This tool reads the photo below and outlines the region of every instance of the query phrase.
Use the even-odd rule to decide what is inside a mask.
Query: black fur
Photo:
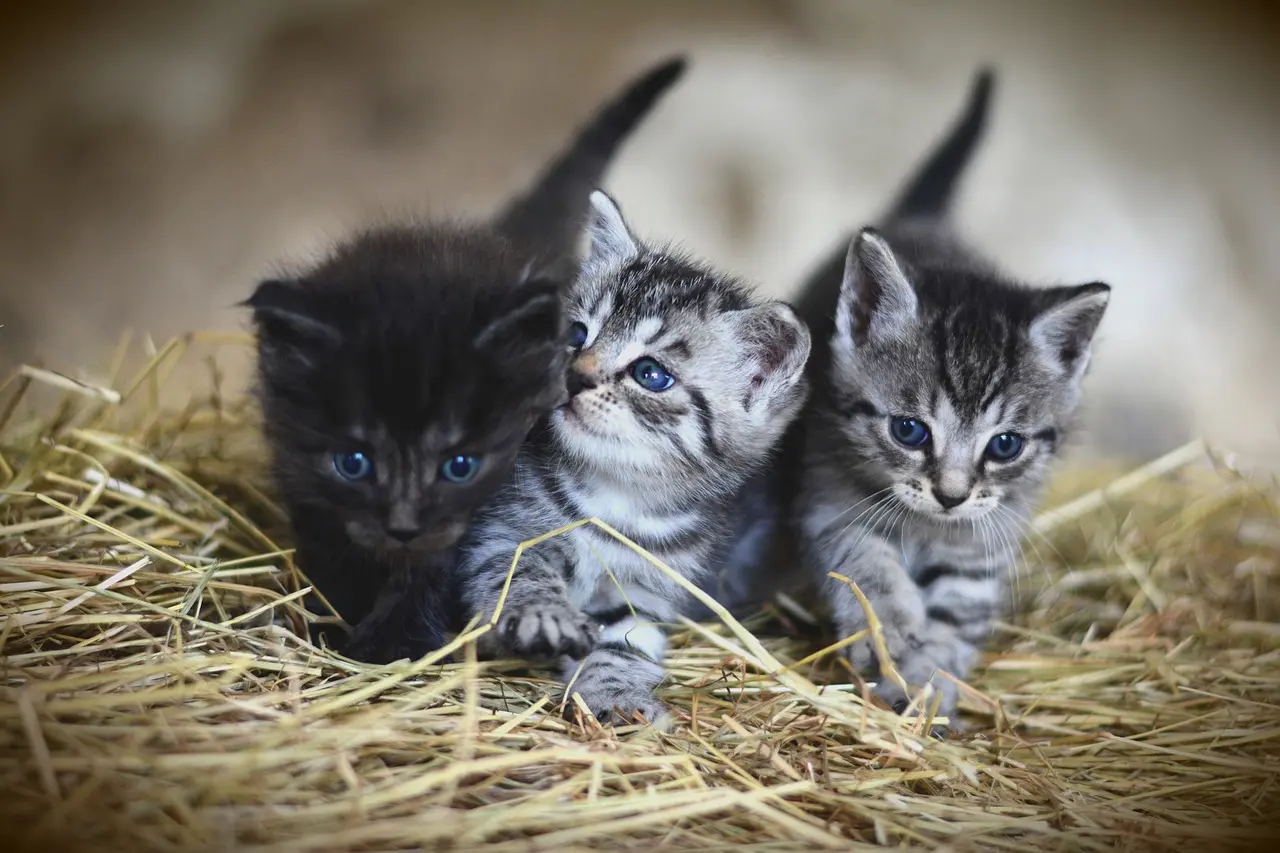
[[[514,242],[540,255],[552,247],[562,256],[569,255],[582,233],[588,211],[588,199],[592,190],[597,189],[620,144],[631,134],[663,93],[683,75],[687,62],[682,56],[658,65],[634,81],[601,109],[566,149],[546,166],[528,193],[514,200],[495,218],[496,228]],[[577,274],[575,268],[564,272],[568,275]]]
[[[621,143],[685,67],[676,59],[648,72],[602,109],[527,192],[489,223],[377,228],[343,243],[314,269],[293,279],[262,282],[245,304],[252,309],[259,343],[259,390],[275,479],[294,527],[300,568],[345,621],[356,628],[344,651],[374,663],[421,654],[441,646],[452,614],[451,548],[468,526],[471,512],[507,480],[517,450],[534,422],[564,398],[565,348],[561,298],[591,194]],[[346,481],[333,469],[333,454],[359,451],[373,460],[373,476],[363,481]],[[455,455],[480,457],[480,472],[470,483],[456,484],[439,476],[441,462]]]

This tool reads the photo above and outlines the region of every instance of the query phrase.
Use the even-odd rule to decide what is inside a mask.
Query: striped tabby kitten
[[[789,307],[779,302],[755,303],[742,284],[703,265],[637,241],[610,198],[596,192],[588,255],[578,282],[566,298],[573,358],[568,385],[571,397],[523,449],[513,480],[478,516],[464,545],[459,572],[464,595],[473,609],[487,616],[495,609],[518,543],[592,515],[610,524],[688,578],[696,578],[728,529],[730,502],[745,480],[761,467],[802,406],[807,390],[803,369],[809,352],[809,334]],[[666,637],[659,624],[673,620],[687,604],[684,592],[643,558],[592,525],[541,543],[522,556],[496,629],[497,652],[525,658],[562,660],[565,676],[598,718],[642,716],[652,723],[665,709],[653,692],[662,680]]]
[[[966,678],[1004,597],[1004,577],[1015,559],[1017,531],[1032,509],[1056,451],[1071,426],[1095,331],[1107,306],[1110,288],[1102,283],[1032,289],[1009,278],[958,240],[946,218],[953,190],[983,130],[993,76],[984,70],[974,82],[966,114],[913,180],[879,229],[864,228],[806,289],[799,308],[815,335],[814,396],[801,433],[803,460],[794,511],[802,558],[822,583],[841,637],[868,627],[863,610],[846,584],[826,577],[832,571],[852,578],[865,593],[883,624],[889,653],[909,685],[931,683],[940,692],[942,714],[955,710],[956,686],[938,670]],[[879,668],[871,643],[863,640],[848,651],[853,666],[873,674]],[[908,697],[882,677],[876,691],[898,709]]]

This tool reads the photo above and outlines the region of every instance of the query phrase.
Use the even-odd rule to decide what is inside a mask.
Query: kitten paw
[[[958,699],[958,688],[951,679],[943,675],[936,675],[929,682],[934,694],[941,694],[941,698],[936,700],[932,694],[923,704],[923,709],[926,714],[936,701],[938,703],[936,715],[953,718],[956,712]],[[914,684],[912,696],[908,697],[899,686],[881,678],[872,692],[888,704],[890,708],[900,715],[908,709],[913,698],[918,695],[919,689]],[[949,725],[941,724],[934,726],[933,733],[944,732],[949,728],[953,731],[960,730],[959,720],[954,720]]]
[[[368,625],[361,623],[356,628],[348,640],[338,646],[341,653],[354,660],[375,665],[384,665],[400,660],[415,660],[444,645],[444,637],[435,635],[422,639],[412,636],[401,626]]]
[[[582,657],[589,653],[595,643],[597,627],[586,615],[566,604],[551,603],[532,605],[508,611],[500,618],[497,631],[506,651],[514,656],[536,660],[554,659],[561,656]]]
[[[661,665],[638,655],[612,656],[607,660],[587,662],[568,687],[564,712],[566,718],[573,720],[579,708],[571,695],[576,692],[599,722],[626,725],[644,721],[661,728],[668,726],[670,721],[669,708],[654,695],[654,687],[661,683],[664,674]]]
[[[667,705],[657,698],[652,691],[642,686],[619,685],[614,687],[575,685],[570,689],[580,696],[596,719],[603,724],[628,725],[645,722],[660,728],[666,728],[671,720]],[[570,695],[565,705],[564,716],[572,721],[579,709]]]
[[[930,685],[934,694],[924,701],[923,708],[926,712],[937,702],[936,715],[955,718],[960,690],[955,680],[942,672],[961,678],[966,678],[977,656],[974,648],[951,635],[941,632],[927,630],[921,634],[904,634],[889,648],[896,668],[911,689],[910,694],[881,673],[879,660],[869,643],[858,643],[848,651],[850,664],[878,682],[872,691],[900,715],[926,684]],[[950,724],[951,730],[957,731],[961,728],[958,719]]]

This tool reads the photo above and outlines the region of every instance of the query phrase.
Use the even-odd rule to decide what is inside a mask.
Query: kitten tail
[[[567,148],[546,167],[526,192],[511,202],[495,219],[497,229],[518,245],[531,247],[548,260],[557,261],[574,256],[589,210],[589,196],[602,182],[605,173],[618,150],[664,93],[683,75],[688,61],[679,55],[652,67],[599,109],[594,117],[577,134]]]
[[[982,67],[976,74],[971,85],[965,110],[949,133],[927,157],[898,197],[887,217],[888,221],[923,218],[940,219],[947,217],[959,181],[985,131],[996,76],[990,67]]]

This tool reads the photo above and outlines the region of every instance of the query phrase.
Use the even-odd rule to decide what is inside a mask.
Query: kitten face
[[[259,373],[267,436],[274,452],[277,480],[289,504],[325,510],[360,547],[392,555],[431,551],[450,546],[465,531],[471,511],[505,482],[519,447],[533,423],[564,397],[563,323],[556,283],[536,279],[520,266],[502,240],[483,229],[417,231],[396,229],[370,233],[339,249],[328,261],[300,280],[265,282],[249,301],[259,332]]]
[[[809,349],[808,332],[788,307],[779,303],[753,305],[742,285],[692,262],[644,247],[629,232],[615,204],[601,193],[594,194],[595,218],[590,228],[591,250],[578,283],[570,291],[566,307],[572,356],[568,384],[570,401],[554,412],[550,424],[561,445],[579,462],[640,478],[677,477],[696,486],[699,478],[737,477],[764,459],[804,400],[803,368]]]
[[[867,229],[851,245],[837,314],[830,382],[836,410],[834,427],[846,438],[863,475],[920,516],[943,523],[974,520],[1015,499],[1028,497],[1043,483],[1049,463],[1075,411],[1092,337],[1107,303],[1109,288],[1102,284],[1035,290],[1006,283],[985,272],[955,271],[948,276],[915,275],[880,235]]]

